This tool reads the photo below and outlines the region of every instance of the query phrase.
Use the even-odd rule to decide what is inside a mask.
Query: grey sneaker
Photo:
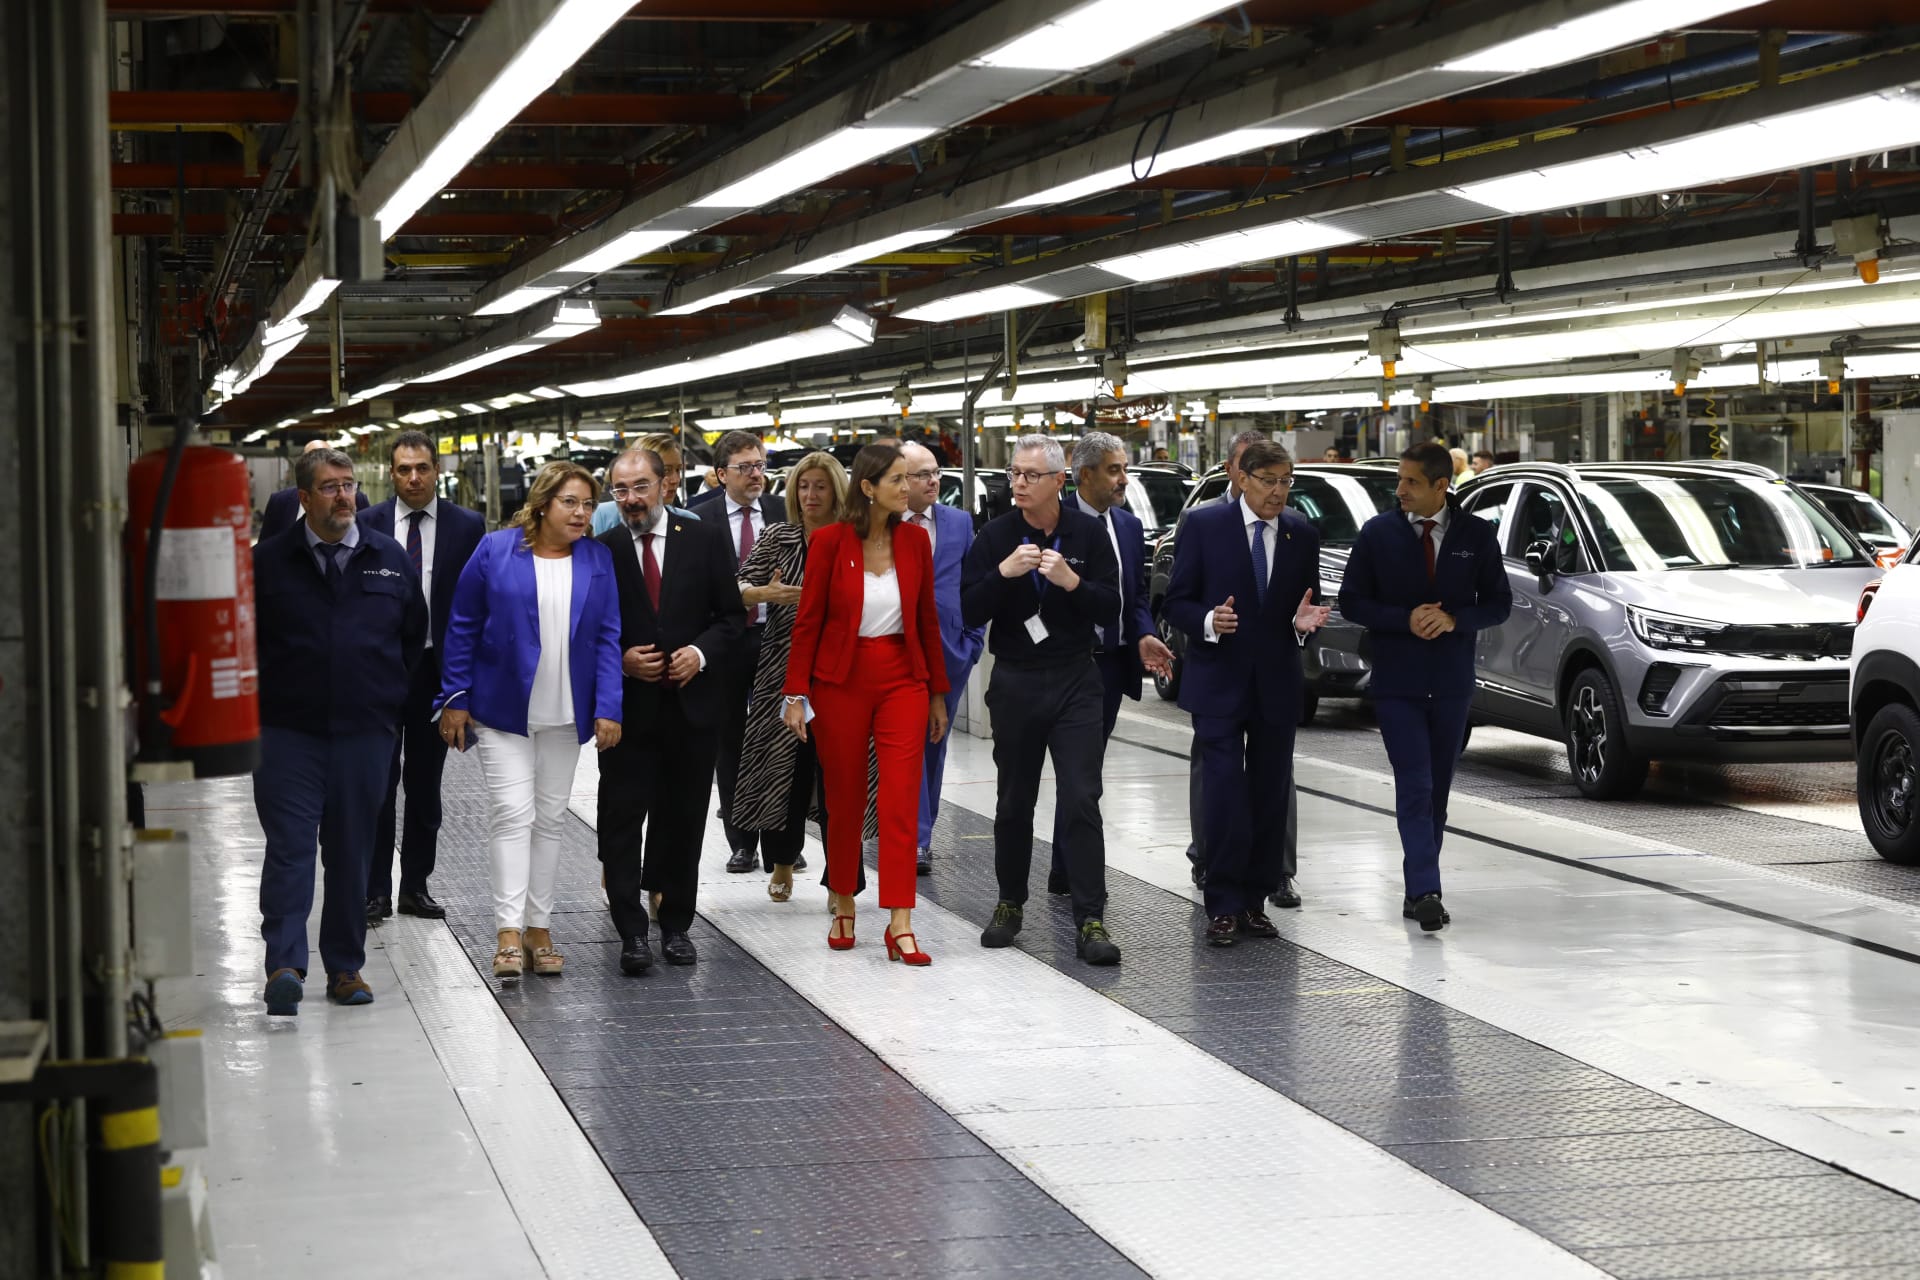
[[[1111,939],[1101,919],[1090,919],[1080,926],[1076,939],[1076,955],[1090,965],[1099,966],[1117,965],[1121,958],[1120,949]]]
[[[1002,901],[996,905],[991,921],[981,935],[981,946],[988,948],[1003,948],[1011,945],[1023,925],[1023,909],[1008,902]]]

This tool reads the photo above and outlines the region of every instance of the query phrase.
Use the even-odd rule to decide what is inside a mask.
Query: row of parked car
[[[1655,760],[1790,763],[1855,759],[1863,825],[1875,848],[1893,862],[1920,863],[1920,545],[1883,505],[1856,490],[1790,483],[1764,467],[1733,462],[1502,464],[1462,483],[1461,507],[1497,526],[1515,600],[1509,621],[1480,635],[1472,720],[1561,741],[1578,789],[1595,800],[1637,794]],[[1337,611],[1304,648],[1309,688],[1302,721],[1311,720],[1321,698],[1366,697],[1370,675],[1365,632],[1337,612],[1343,570],[1359,527],[1376,513],[1396,509],[1394,465],[1383,463],[1297,465],[1290,505],[1322,535],[1322,588]],[[1160,611],[1179,530],[1176,521],[1153,545],[1153,609],[1177,662],[1157,684],[1162,697],[1177,697],[1184,640]],[[1192,488],[1186,506],[1217,500],[1228,491],[1225,471],[1215,471]]]

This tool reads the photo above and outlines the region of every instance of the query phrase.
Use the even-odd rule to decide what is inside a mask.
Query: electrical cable
[[[1725,435],[1722,429],[1725,424],[1715,413],[1715,397],[1709,393],[1702,396],[1705,402],[1704,415],[1707,421],[1709,451],[1712,460],[1726,460],[1728,455]]]

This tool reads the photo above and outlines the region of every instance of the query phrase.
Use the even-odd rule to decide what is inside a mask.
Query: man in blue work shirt
[[[269,1015],[297,1015],[308,961],[307,922],[312,906],[316,851],[325,868],[319,942],[329,998],[342,1005],[370,1004],[374,994],[362,978],[367,880],[396,732],[427,634],[429,614],[408,554],[395,539],[361,527],[355,519],[357,490],[350,458],[336,450],[304,453],[294,470],[304,520],[254,547],[261,732],[260,761],[254,773],[254,799],[266,842],[260,893],[267,976],[265,999]]]
[[[1511,594],[1494,527],[1461,509],[1450,491],[1455,462],[1445,446],[1425,443],[1402,453],[1398,469],[1398,510],[1374,516],[1359,533],[1341,585],[1338,607],[1344,616],[1369,629],[1375,713],[1395,776],[1397,821],[1403,850],[1403,916],[1434,932],[1451,922],[1442,900],[1438,857],[1444,833],[1451,780],[1463,746],[1474,683],[1476,633],[1503,623],[1511,610]]]

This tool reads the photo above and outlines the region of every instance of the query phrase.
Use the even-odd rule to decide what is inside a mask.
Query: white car
[[[1904,865],[1920,865],[1920,696],[1920,563],[1916,563],[1917,544],[1903,559],[1862,592],[1858,607],[1859,622],[1851,654],[1850,709],[1855,752],[1858,808],[1866,836],[1883,858]]]

